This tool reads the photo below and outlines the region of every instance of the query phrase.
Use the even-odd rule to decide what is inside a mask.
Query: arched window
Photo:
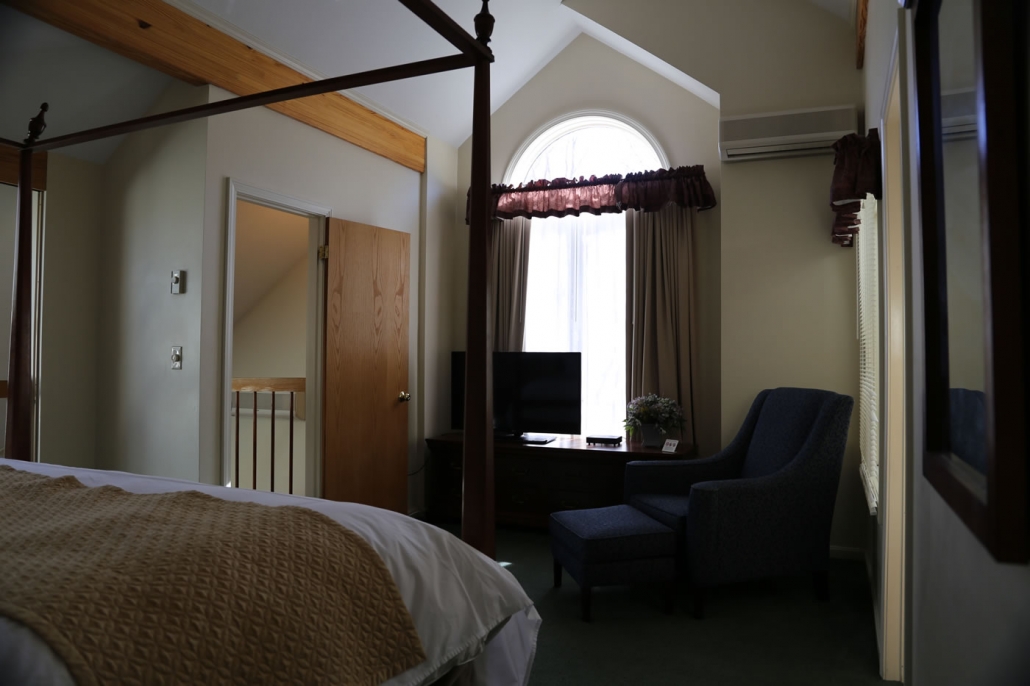
[[[623,214],[585,215],[578,217],[532,219],[525,324],[525,350],[531,352],[582,352],[582,430],[584,434],[621,434],[626,402],[625,304],[626,300],[626,226]],[[509,169],[506,183],[517,184],[539,179],[574,178],[643,171],[667,167],[667,161],[655,142],[637,126],[611,116],[587,115],[571,117],[551,126],[528,141]]]

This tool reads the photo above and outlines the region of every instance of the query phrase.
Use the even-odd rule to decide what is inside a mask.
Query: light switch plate
[[[182,346],[172,346],[171,359],[171,370],[182,370]]]
[[[170,292],[173,294],[181,294],[186,292],[186,270],[176,270],[171,272],[171,281]]]

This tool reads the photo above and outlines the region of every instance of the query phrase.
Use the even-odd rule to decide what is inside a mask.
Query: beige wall
[[[208,120],[201,120],[128,135],[106,164],[100,241],[99,322],[97,349],[97,467],[150,475],[200,480],[197,458],[199,427],[201,263],[204,240],[205,165]],[[166,89],[153,111],[167,110],[205,103],[207,90],[176,83]],[[188,271],[187,292],[179,296],[170,294],[170,272],[176,268]],[[171,345],[183,345],[183,369],[176,371],[170,368]]]
[[[771,385],[815,386],[857,396],[857,344],[855,338],[855,266],[853,253],[830,244],[829,188],[833,167],[830,155],[810,158],[724,164],[721,171],[721,406],[721,441],[724,446],[737,431],[756,392]],[[639,0],[629,14],[618,0],[566,0],[569,6],[644,48],[718,92],[723,116],[862,103],[863,74],[855,68],[853,27],[807,0],[721,0]],[[852,437],[845,457],[831,542],[834,547],[856,553],[865,546],[867,508],[857,475],[857,445]],[[830,348],[815,352],[797,332],[810,333]],[[791,294],[790,299],[772,297],[774,293]],[[767,250],[763,261],[757,246]]]
[[[454,247],[467,244],[465,228],[455,221],[455,208],[462,204],[457,184],[457,149],[431,137],[427,141],[427,170],[422,176],[422,241],[419,247],[422,279],[420,309],[421,358],[419,366],[423,376],[419,385],[422,390],[419,438],[435,436],[450,429],[450,351],[464,348],[456,338],[453,320],[466,310],[453,300],[458,283],[462,283],[467,269],[465,252],[461,252]],[[415,509],[424,508],[424,472],[409,480]],[[419,441],[420,458],[419,467],[425,458],[424,440]]]
[[[718,196],[721,187],[717,144],[718,110],[691,93],[590,37],[582,34],[492,115],[492,179],[499,183],[519,147],[540,127],[563,115],[583,109],[612,111],[637,121],[657,139],[673,166],[703,164]],[[697,289],[698,327],[700,335],[701,393],[697,405],[700,454],[711,454],[719,450],[720,404],[720,208],[700,213],[697,226]],[[465,283],[464,273],[456,284],[454,317],[455,349],[464,349]],[[467,189],[470,182],[471,144],[468,140],[459,151],[459,188]],[[464,202],[460,202],[456,218],[464,239],[454,247],[463,256],[467,255],[464,220]]]
[[[858,398],[856,319],[855,252],[830,243],[829,234],[832,216],[826,201],[830,176],[826,156],[742,163],[724,166],[724,180],[742,187],[763,187],[763,203],[725,203],[723,210],[723,344],[722,367],[723,393],[723,445],[732,440],[757,393],[763,389],[784,386],[823,388]],[[857,419],[853,419],[844,461],[831,539],[834,546],[858,548],[864,537],[866,509],[858,469]]]
[[[45,218],[39,390],[39,461],[77,467],[94,467],[96,442],[97,396],[98,285],[100,280],[99,236],[103,198],[103,167],[60,154],[50,153],[48,160],[48,186],[45,196]]]
[[[215,483],[221,472],[222,433],[222,345],[227,179],[231,178],[251,186],[330,208],[333,216],[412,234],[410,291],[409,390],[414,398],[409,411],[409,463],[417,469],[419,440],[418,417],[422,410],[419,404],[418,333],[420,212],[420,174],[265,108],[259,108],[208,119],[204,228],[202,281],[201,344],[200,360],[202,375],[198,385],[200,481]],[[210,100],[228,98],[227,92],[211,87]]]
[[[286,378],[307,376],[307,306],[308,300],[307,283],[308,279],[306,255],[245,315],[234,324],[233,343],[233,377]]]
[[[636,0],[629,12],[623,0],[565,0],[565,4],[631,41],[718,92],[723,115],[735,115],[833,105],[857,104],[861,98],[861,73],[855,69],[854,30],[847,22],[805,0]],[[608,86],[616,90],[625,84],[613,79]]]

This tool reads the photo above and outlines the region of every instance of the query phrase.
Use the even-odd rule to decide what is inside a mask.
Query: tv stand
[[[560,436],[546,444],[531,444],[496,438],[494,448],[496,523],[546,528],[551,513],[556,511],[609,506],[622,503],[625,465],[633,460],[684,459],[694,457],[693,445],[681,441],[676,453],[663,453],[661,449],[645,448],[637,441],[624,441],[618,446],[588,445],[584,436]],[[426,494],[428,519],[438,521],[460,521],[462,508],[463,433],[455,432],[428,439]]]
[[[558,436],[542,434],[522,433],[520,434],[503,434],[495,435],[495,442],[513,443],[524,445],[545,445],[554,442]]]

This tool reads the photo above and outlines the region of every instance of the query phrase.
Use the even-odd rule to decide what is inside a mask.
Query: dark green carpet
[[[674,615],[663,614],[661,592],[652,588],[615,588],[594,590],[593,623],[581,622],[578,587],[566,573],[562,589],[552,589],[552,564],[546,532],[500,529],[497,538],[497,560],[511,562],[509,568],[535,602],[543,619],[531,686],[695,684],[732,685],[850,686],[880,684],[872,608],[865,568],[861,562],[834,560],[830,573],[830,601],[817,603],[810,578],[784,579],[725,587],[710,592],[704,621],[689,616],[689,593],[682,591]]]

